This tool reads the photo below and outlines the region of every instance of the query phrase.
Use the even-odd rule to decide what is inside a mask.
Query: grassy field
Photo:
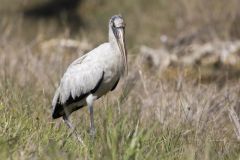
[[[123,1],[120,8],[117,9],[118,3],[110,3],[106,0],[84,2],[79,10],[87,26],[73,35],[66,24],[60,26],[54,19],[46,20],[27,20],[20,15],[9,16],[5,15],[0,23],[1,35],[0,40],[0,155],[1,159],[116,159],[130,159],[193,160],[240,160],[240,143],[238,138],[235,124],[230,116],[233,112],[240,118],[240,89],[239,72],[232,74],[231,70],[217,68],[208,74],[214,73],[214,78],[204,82],[203,69],[199,68],[170,67],[163,73],[146,69],[138,61],[139,46],[143,44],[160,47],[160,36],[164,34],[174,38],[207,25],[212,34],[205,39],[210,41],[213,37],[221,39],[231,39],[230,27],[238,8],[238,1],[193,1],[182,0],[177,2],[175,1],[153,0],[151,4],[144,1]],[[94,108],[96,131],[96,136],[93,140],[89,134],[89,115],[86,107],[72,114],[72,119],[81,135],[86,146],[80,145],[72,135],[61,119],[51,120],[51,103],[54,92],[67,66],[83,52],[89,50],[99,43],[107,40],[107,26],[108,18],[116,12],[120,12],[126,17],[129,58],[129,75],[123,79],[115,90],[97,101]],[[57,39],[73,38],[79,40],[80,44],[90,44],[84,49],[63,47],[58,45],[44,47],[52,38]],[[5,8],[9,7],[8,3],[4,0]],[[143,9],[146,14],[141,14]],[[205,7],[204,2],[208,3]]]
[[[234,126],[228,118],[228,108],[237,106],[240,88],[239,86],[226,87],[220,91],[214,86],[193,86],[190,84],[183,84],[184,86],[180,91],[176,91],[175,87],[169,86],[169,82],[164,82],[157,88],[158,92],[145,98],[136,97],[138,93],[129,93],[129,98],[124,101],[118,100],[113,100],[107,96],[95,106],[95,120],[97,128],[97,134],[93,142],[87,131],[89,128],[89,119],[86,107],[74,115],[74,121],[83,137],[86,147],[81,146],[72,136],[69,136],[69,132],[61,120],[51,120],[50,113],[50,104],[51,96],[31,85],[20,87],[10,81],[2,83],[0,96],[1,98],[1,134],[0,141],[1,147],[0,152],[2,159],[108,159],[238,159],[240,150],[239,141],[238,143],[233,130]],[[156,103],[150,101],[154,96]],[[146,102],[137,102],[139,101],[148,101]]]

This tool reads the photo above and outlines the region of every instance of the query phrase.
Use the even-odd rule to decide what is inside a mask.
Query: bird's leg
[[[91,136],[95,136],[95,132],[94,121],[93,106],[93,104],[94,100],[98,97],[92,95],[91,93],[86,99],[90,115],[90,134]]]
[[[90,135],[94,136],[95,134],[94,120],[93,109],[93,105],[89,105],[91,106],[87,106],[89,107],[90,117]]]
[[[84,145],[84,143],[80,136],[77,132],[75,127],[71,122],[69,119],[69,113],[66,107],[63,107],[64,109],[65,114],[63,115],[63,119],[66,124],[71,130],[70,136],[73,132],[75,136],[79,142],[83,145]]]

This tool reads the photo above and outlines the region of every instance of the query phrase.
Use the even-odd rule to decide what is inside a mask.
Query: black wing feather
[[[119,77],[118,79],[113,86],[111,90],[112,91],[116,88],[118,83],[120,79]]]
[[[66,102],[63,104],[61,104],[60,99],[60,97],[58,97],[57,103],[52,114],[52,118],[55,119],[60,117],[63,116],[64,112],[63,111],[63,105],[66,105],[67,106],[80,101],[85,98],[90,94],[92,94],[96,92],[99,88],[104,78],[104,73],[103,71],[102,76],[101,78],[96,85],[90,92],[82,94],[81,95],[74,98],[73,98],[71,94],[70,95]],[[85,106],[78,106],[74,108],[71,112],[71,113],[83,107]]]

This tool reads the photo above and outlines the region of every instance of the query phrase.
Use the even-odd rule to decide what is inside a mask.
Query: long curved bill
[[[117,41],[120,51],[121,52],[124,63],[125,68],[125,72],[126,76],[128,74],[128,70],[127,57],[127,52],[125,44],[125,35],[124,28],[120,27],[117,29]]]

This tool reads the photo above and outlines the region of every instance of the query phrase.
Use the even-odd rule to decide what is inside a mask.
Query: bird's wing
[[[104,72],[103,67],[105,65],[102,60],[105,56],[106,57],[109,46],[109,44],[105,43],[96,48],[90,52],[81,57],[76,60],[70,65],[65,73],[62,78],[60,84],[55,93],[52,103],[53,110],[52,115],[53,118],[57,118],[61,116],[62,116],[63,105],[67,105],[78,101],[82,99],[87,96],[87,95],[96,91],[100,85],[102,81],[104,76]],[[77,106],[80,107],[82,106]]]
[[[59,100],[62,104],[66,103],[69,99],[69,98],[73,100],[80,97],[86,96],[86,95],[96,91],[96,87],[97,87],[101,84],[98,84],[102,81],[104,74],[104,72],[102,68],[96,60],[89,58],[84,58],[84,57],[80,59],[73,62],[69,67],[65,73],[61,81],[59,88]]]

